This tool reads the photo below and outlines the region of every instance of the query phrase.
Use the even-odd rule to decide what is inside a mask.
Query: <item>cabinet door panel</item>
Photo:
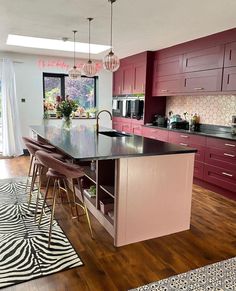
[[[197,72],[187,73],[185,75],[184,88],[184,92],[212,92],[221,91],[222,70],[223,69],[218,69],[216,70],[210,70]]]
[[[225,151],[226,152],[231,151],[235,153],[236,153],[236,141],[223,139],[207,137],[207,141],[206,143],[207,147],[214,148],[218,148]]]
[[[121,126],[121,131],[128,133],[132,133],[131,123],[122,123]]]
[[[223,78],[223,91],[232,91],[236,90],[236,67],[232,67],[230,68],[226,68],[224,69]]]
[[[122,131],[122,124],[118,122],[113,122],[112,124],[112,128],[118,131]]]
[[[227,44],[225,50],[225,54],[224,67],[236,66],[236,42],[232,42],[232,43]]]
[[[184,79],[182,75],[172,75],[170,76],[157,76],[153,81],[153,88],[152,95],[155,96],[165,96],[183,91],[183,85]]]
[[[125,94],[131,94],[133,91],[134,78],[134,74],[133,65],[128,65],[123,67],[123,86],[122,93]]]
[[[188,53],[184,55],[183,70],[185,72],[192,72],[196,71],[214,69],[223,67],[224,47],[224,45],[219,45],[221,46],[217,46]]]
[[[236,153],[231,151],[224,151],[219,149],[213,148],[207,148],[205,152],[205,162],[208,164],[231,170],[236,172]]]
[[[143,63],[137,64],[134,65],[134,85],[133,92],[136,93],[145,93],[145,89],[146,73],[146,64],[144,61]]]
[[[113,75],[113,96],[114,96],[122,94],[123,80],[123,75],[122,68],[119,68],[118,71],[114,72]]]
[[[182,64],[183,60],[182,55],[178,56],[174,56],[165,58],[157,58],[154,63],[154,74],[158,76],[162,76],[169,75],[178,74],[182,72]]]
[[[141,125],[132,124],[132,132],[133,134],[142,136],[143,134],[143,126]]]
[[[208,182],[233,192],[236,192],[236,173],[232,171],[227,169],[227,170],[223,168],[217,167],[211,165],[205,164],[204,169],[204,179]]]
[[[203,179],[204,175],[204,163],[200,162],[195,160],[194,165],[194,177],[199,179]]]

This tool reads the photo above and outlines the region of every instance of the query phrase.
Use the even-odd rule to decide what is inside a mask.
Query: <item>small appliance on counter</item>
[[[188,130],[189,128],[189,122],[181,118],[182,117],[178,114],[174,115],[172,115],[169,117],[168,124],[168,128],[173,129],[183,129]]]
[[[232,117],[231,130],[231,134],[234,135],[236,135],[236,115],[235,115],[233,116]]]
[[[155,116],[154,114],[154,119],[152,124],[156,126],[165,127],[167,127],[167,118],[163,116],[156,114]]]
[[[113,116],[117,116],[117,117],[121,116],[122,112],[123,105],[123,101],[121,99],[117,99],[113,98],[112,103],[112,112]]]

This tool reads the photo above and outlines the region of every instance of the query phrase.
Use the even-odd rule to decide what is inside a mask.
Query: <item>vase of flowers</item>
[[[71,114],[77,110],[78,106],[78,104],[73,100],[68,98],[65,100],[60,102],[57,109],[61,114],[63,118],[63,128],[68,129],[70,129],[71,125]]]

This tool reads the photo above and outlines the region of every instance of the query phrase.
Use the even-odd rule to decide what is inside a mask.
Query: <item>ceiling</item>
[[[236,7],[236,0],[148,0],[144,1],[138,0],[117,0],[113,5],[113,12],[114,16],[113,21],[113,37],[114,51],[120,58],[144,51],[149,50],[156,50],[194,39],[221,31],[236,27],[236,19],[235,15]],[[6,44],[6,39],[8,34],[15,34],[47,38],[60,39],[63,37],[73,38],[72,30],[78,30],[77,36],[77,40],[83,42],[88,42],[88,28],[87,17],[94,17],[91,28],[91,40],[93,43],[109,45],[110,21],[110,3],[106,0],[22,0],[18,1],[0,0],[0,17],[1,21],[0,30],[0,50],[5,51],[58,56],[67,56],[72,57],[71,52],[66,52],[8,46]],[[98,55],[93,55],[93,58],[101,59],[105,54],[103,53]],[[87,57],[86,54],[77,54],[77,57]]]

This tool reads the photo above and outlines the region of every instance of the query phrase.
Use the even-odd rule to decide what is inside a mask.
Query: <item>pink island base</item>
[[[148,156],[119,159],[117,163],[115,219],[114,224],[114,245],[119,246],[154,238],[190,229],[192,189],[194,157],[194,153],[187,153],[185,154],[178,154],[154,156]]]

